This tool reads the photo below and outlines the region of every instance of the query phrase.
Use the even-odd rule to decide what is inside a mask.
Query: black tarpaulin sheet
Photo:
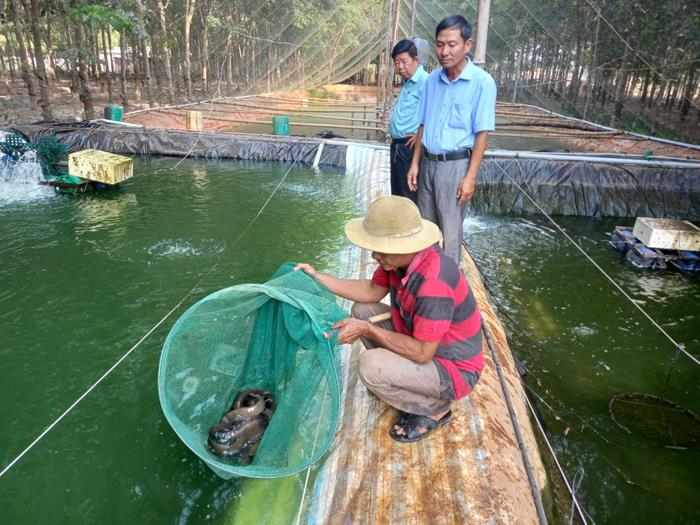
[[[477,191],[472,200],[472,210],[478,213],[540,213],[537,209],[515,185],[513,179],[548,213],[558,215],[631,217],[644,216],[675,218],[695,221],[700,220],[700,170],[696,168],[673,168],[649,167],[575,161],[561,161],[522,159],[486,159],[482,163],[478,177]]]
[[[28,140],[34,141],[44,134],[54,134],[69,147],[70,152],[93,148],[124,155],[150,155],[183,156],[216,159],[222,158],[244,160],[299,162],[313,164],[322,139],[265,135],[249,135],[219,132],[196,132],[80,122],[42,122],[28,125],[16,126],[12,130],[22,133]],[[325,144],[318,164],[345,168],[346,145]]]
[[[513,179],[548,213],[558,215],[631,217],[644,216],[672,218],[700,221],[700,169],[693,168],[648,167],[615,163],[587,162],[582,161],[486,158],[483,162],[478,176],[477,191],[471,203],[473,211],[480,213],[540,213],[537,209],[515,185]],[[312,165],[323,140],[316,138],[252,135],[218,132],[195,132],[123,126],[84,121],[80,122],[41,122],[13,128],[32,141],[42,135],[54,132],[71,151],[93,148],[126,155],[160,155],[269,161],[295,161]],[[319,161],[320,165],[345,168],[347,145],[325,143]]]

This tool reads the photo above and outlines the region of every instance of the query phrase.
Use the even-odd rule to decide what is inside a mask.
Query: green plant
[[[314,98],[329,99],[338,98],[334,94],[322,88],[310,88],[308,91],[308,96]]]

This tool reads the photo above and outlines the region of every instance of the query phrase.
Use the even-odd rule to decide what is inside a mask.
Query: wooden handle
[[[367,319],[370,323],[375,324],[379,322],[380,322],[391,319],[391,311],[388,311],[383,313],[372,316],[371,317]]]

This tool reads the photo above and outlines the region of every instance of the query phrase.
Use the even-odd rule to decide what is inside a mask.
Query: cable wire
[[[602,275],[652,323],[675,347],[697,365],[700,365],[700,360],[685,349],[683,345],[677,342],[661,327],[659,323],[650,316],[616,281],[577,243],[570,236],[531,196],[526,190],[522,188],[514,178],[497,162],[495,164],[506,176],[525,196],[557,229]]]

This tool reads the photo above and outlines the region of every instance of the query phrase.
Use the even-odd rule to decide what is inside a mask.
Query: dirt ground
[[[124,116],[124,121],[156,128],[186,129],[186,110],[191,109],[201,110],[205,116],[204,129],[212,131],[235,131],[237,125],[227,120],[267,121],[270,116],[226,106],[203,103],[199,105],[180,109],[168,107],[164,100],[159,107],[149,109],[148,103],[142,99],[132,101]],[[621,134],[599,133],[579,133],[558,129],[549,130],[545,128],[523,127],[519,130],[524,136],[539,133],[563,133],[561,140],[568,141],[572,146],[572,150],[582,150],[593,153],[619,153],[700,159],[700,150],[670,145],[655,141],[641,139]],[[41,120],[40,108],[31,104],[21,81],[16,78],[14,83],[4,77],[0,81],[0,128]],[[322,96],[324,103],[350,103],[361,102],[372,103],[376,101],[377,88],[373,86],[358,86],[341,84],[324,87],[311,93]],[[77,93],[72,93],[67,79],[56,83],[51,97],[54,119],[74,120],[82,118],[83,109]],[[535,119],[546,116],[556,122],[557,118],[529,107],[499,104],[497,111],[499,121],[521,122],[529,116]],[[307,90],[298,90],[291,92],[270,94],[269,105],[291,110],[302,108],[302,99],[311,97]],[[96,117],[102,118],[104,107],[113,104],[119,104],[117,84],[113,86],[113,95],[110,101],[106,87],[95,83],[91,86]],[[698,128],[698,136],[700,136],[700,122],[692,115],[680,125]],[[200,100],[207,98],[201,91],[194,96]],[[259,104],[266,99],[257,98],[251,102]],[[185,100],[176,100],[174,104],[184,104]],[[513,111],[521,116],[511,118]],[[497,129],[496,134],[505,131]],[[510,128],[509,132],[519,132]]]

